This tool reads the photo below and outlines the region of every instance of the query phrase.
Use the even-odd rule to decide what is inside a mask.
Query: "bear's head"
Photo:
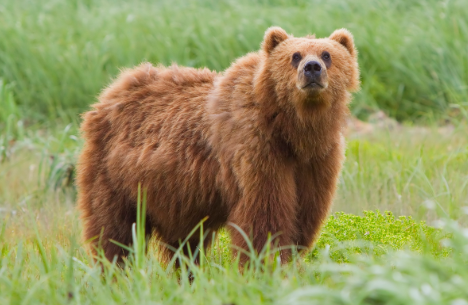
[[[294,102],[304,104],[323,104],[320,102],[330,103],[336,100],[344,100],[339,97],[349,91],[355,91],[359,89],[359,71],[357,61],[357,52],[354,46],[353,37],[351,33],[345,29],[336,30],[327,38],[317,39],[313,36],[298,38],[289,35],[282,29],[278,27],[272,27],[266,31],[262,45],[262,49],[265,53],[264,62],[264,68],[268,74],[268,79],[274,82],[274,87],[278,97],[293,98]]]

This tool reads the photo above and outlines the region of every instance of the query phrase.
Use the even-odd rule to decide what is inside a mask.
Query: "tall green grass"
[[[463,124],[453,128],[415,127],[402,126],[392,131],[381,130],[369,135],[348,139],[345,164],[341,176],[334,208],[337,211],[343,211],[356,214],[363,210],[373,210],[377,208],[391,211],[398,215],[411,215],[424,219],[433,220],[439,215],[452,218],[458,218],[462,217],[464,221],[468,220],[461,212],[464,206],[468,206],[468,139],[466,135],[467,126]]]
[[[345,27],[353,32],[359,52],[359,58],[362,74],[362,90],[356,97],[352,106],[355,114],[363,116],[379,107],[401,120],[413,120],[419,118],[438,118],[465,110],[468,102],[468,58],[465,53],[468,48],[468,7],[464,0],[442,1],[370,0],[350,1],[290,0],[255,1],[163,0],[159,1],[87,0],[4,0],[0,4],[0,77],[13,84],[14,93],[22,109],[29,118],[52,121],[59,119],[65,122],[76,121],[79,113],[85,110],[101,89],[124,67],[130,67],[144,61],[167,65],[173,62],[183,65],[223,70],[236,58],[248,52],[258,50],[266,27],[278,25],[297,36],[315,32],[319,37],[328,36],[335,29]]]
[[[181,269],[174,269],[172,265],[161,264],[152,246],[148,255],[144,255],[145,244],[144,231],[144,208],[137,213],[143,216],[139,218],[133,229],[134,243],[130,250],[131,254],[122,270],[114,264],[103,260],[104,270],[89,257],[77,241],[76,219],[70,223],[59,218],[64,206],[49,212],[57,222],[28,222],[24,227],[33,228],[32,232],[22,237],[19,242],[5,234],[9,234],[17,228],[10,220],[0,231],[0,302],[4,304],[227,304],[461,304],[466,304],[468,277],[466,266],[468,254],[466,245],[468,241],[467,229],[459,226],[457,222],[448,220],[440,222],[440,227],[446,238],[420,241],[433,229],[408,219],[395,220],[392,215],[371,213],[361,218],[343,214],[338,215],[345,223],[332,218],[324,229],[325,240],[319,243],[313,260],[307,262],[296,255],[288,265],[280,266],[278,261],[263,260],[269,253],[255,257],[251,264],[240,273],[236,262],[227,255],[229,245],[222,239],[206,253],[197,252],[201,264],[195,264],[194,256],[190,258],[174,255],[181,263]],[[377,238],[361,245],[354,236],[345,236],[354,229],[368,230],[376,236],[382,236],[381,231],[387,230],[386,238],[400,240],[400,245],[409,246],[414,242],[426,247],[417,252],[412,252],[391,244],[384,252],[371,250],[381,246]],[[330,242],[330,236],[334,236],[336,241]],[[427,250],[436,247],[436,253]],[[377,215],[381,222],[374,222]],[[412,230],[415,226],[421,230]]]
[[[207,304],[462,304],[468,298],[465,287],[468,283],[467,262],[467,207],[467,127],[462,125],[449,132],[430,128],[405,127],[401,130],[379,132],[350,140],[345,164],[333,210],[354,214],[333,213],[325,225],[316,248],[304,258],[296,257],[293,263],[280,267],[275,260],[264,266],[258,258],[253,268],[240,273],[230,256],[229,237],[223,233],[206,254],[199,251],[194,254],[204,257],[200,266],[194,266],[193,259],[179,258],[185,269],[177,271],[159,261],[156,245],[151,243],[149,254],[145,257],[141,223],[135,226],[135,244],[132,249],[133,255],[123,271],[109,264],[104,274],[85,252],[80,237],[81,228],[75,206],[74,189],[66,186],[66,175],[51,174],[67,172],[66,164],[74,164],[79,147],[76,126],[64,128],[25,129],[23,137],[17,139],[0,165],[0,304]],[[388,213],[365,212],[362,217],[363,209],[390,209],[397,215],[410,215],[414,217],[396,217]],[[421,219],[432,225],[437,224],[440,229],[428,226]],[[195,279],[189,282],[189,269]],[[447,215],[457,220],[444,220]]]

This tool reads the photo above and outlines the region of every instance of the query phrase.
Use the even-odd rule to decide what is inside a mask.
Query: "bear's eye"
[[[326,51],[322,53],[322,59],[325,60],[329,60],[330,58],[330,54]]]
[[[299,63],[302,58],[301,54],[298,52],[297,52],[293,54],[292,59],[292,63],[291,63],[293,67],[297,68],[299,64]]]
[[[331,56],[329,52],[325,51],[324,51],[321,56],[327,68],[329,68],[331,65]]]
[[[301,59],[301,55],[299,53],[295,53],[294,55],[293,53],[293,60],[295,61],[299,61]]]

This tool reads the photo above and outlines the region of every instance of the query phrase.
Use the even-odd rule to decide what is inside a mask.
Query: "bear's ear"
[[[344,29],[340,29],[335,31],[330,35],[329,39],[337,41],[339,43],[345,47],[352,56],[356,56],[356,51],[354,45],[353,36],[348,30]]]
[[[262,49],[269,54],[273,51],[275,47],[283,41],[290,37],[288,35],[282,28],[278,27],[270,27],[265,33],[263,42],[262,43]]]

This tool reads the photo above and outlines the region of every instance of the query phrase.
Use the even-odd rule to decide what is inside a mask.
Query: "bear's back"
[[[191,185],[210,184],[214,181],[200,181],[199,174],[214,178],[213,173],[200,173],[200,168],[210,171],[215,171],[210,149],[206,142],[206,135],[209,130],[206,117],[206,97],[212,89],[214,81],[218,74],[207,69],[197,69],[173,66],[168,68],[143,64],[136,68],[122,72],[118,79],[102,93],[97,104],[93,105],[96,110],[85,113],[81,129],[86,142],[80,163],[94,166],[83,167],[84,172],[88,171],[96,176],[103,175],[115,187],[133,195],[139,182],[145,185],[162,185],[167,175],[179,175],[186,179],[177,179],[186,186]],[[183,199],[167,198],[168,203]],[[199,199],[205,195],[199,194]]]
[[[99,103],[93,105],[94,111],[90,111],[85,114],[82,126],[82,130],[86,139],[99,135],[96,139],[103,144],[114,142],[131,147],[140,147],[146,143],[155,141],[157,136],[164,136],[170,139],[174,132],[182,132],[185,137],[192,126],[184,125],[191,122],[203,120],[202,115],[206,96],[213,86],[214,79],[218,74],[207,69],[200,70],[189,68],[182,68],[175,66],[167,68],[163,67],[156,68],[149,64],[143,64],[136,68],[122,72],[118,79],[105,90],[99,98]],[[173,120],[181,120],[181,125],[175,125]]]

